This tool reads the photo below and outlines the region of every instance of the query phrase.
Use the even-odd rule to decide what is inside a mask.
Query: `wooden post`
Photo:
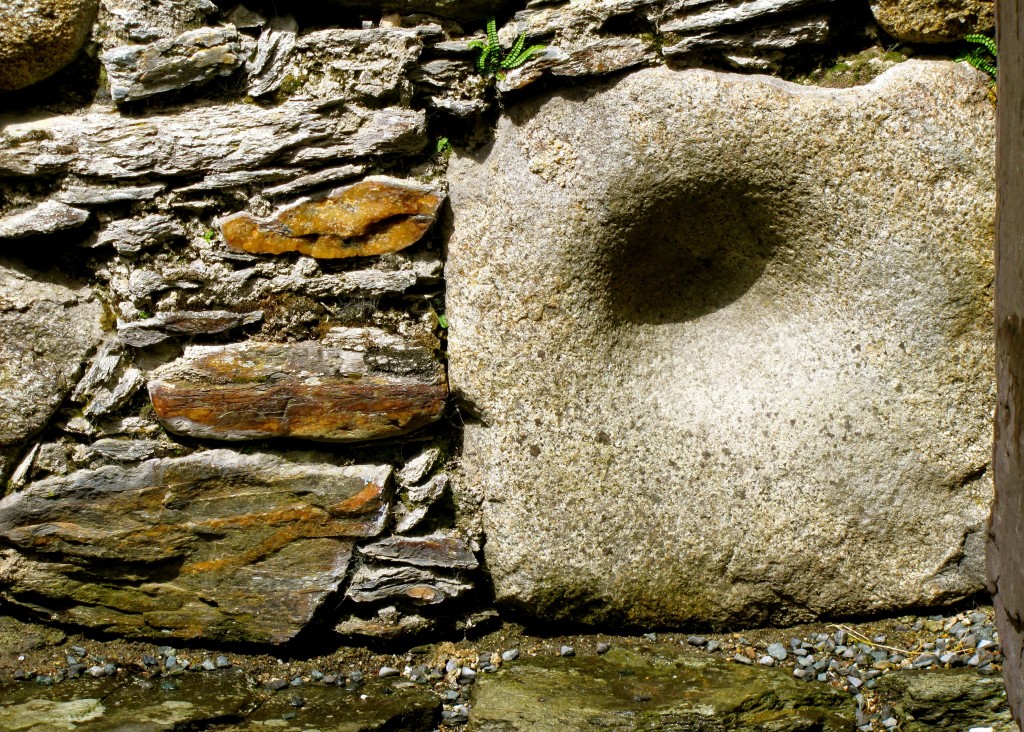
[[[997,134],[997,172],[998,182],[995,310],[998,401],[995,426],[994,475],[996,492],[989,532],[988,559],[989,588],[993,594],[1002,648],[1005,656],[1004,674],[1011,709],[1018,724],[1024,726],[1024,559],[1024,0],[997,0],[998,81]]]

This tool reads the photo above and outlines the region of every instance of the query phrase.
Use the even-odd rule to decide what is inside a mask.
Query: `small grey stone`
[[[767,655],[760,658],[759,661],[760,665],[770,667],[775,665],[776,661],[772,656]]]
[[[687,644],[695,646],[704,646],[708,643],[707,639],[701,636],[689,636],[687,639]]]
[[[766,650],[768,655],[778,661],[785,661],[789,657],[784,645],[780,643],[771,643]]]
[[[475,679],[477,675],[476,671],[471,668],[467,667],[462,667],[459,674],[460,678],[466,680],[471,680]]]
[[[451,673],[455,671],[459,668],[458,662],[453,659],[450,659],[446,662],[445,669],[447,673]]]
[[[861,679],[855,676],[851,675],[846,678],[847,682],[851,687],[856,688],[860,688],[863,683]]]
[[[222,655],[217,657],[215,662],[217,667],[221,669],[230,668],[232,664],[229,659],[225,656]]]
[[[719,651],[722,646],[721,642],[716,640],[709,640],[704,649],[712,653]]]
[[[501,655],[502,660],[506,662],[513,661],[519,657],[519,649],[510,649],[505,651]]]
[[[611,647],[609,643],[605,642],[598,642],[595,649],[598,655],[602,655],[608,652]]]
[[[217,666],[215,662],[210,659],[204,659],[201,664],[201,668],[206,671],[211,671],[216,670]]]
[[[384,678],[389,677],[398,676],[400,673],[399,669],[387,666],[382,666],[378,672],[378,676]]]
[[[754,661],[743,654],[737,653],[733,657],[733,661],[740,663],[744,665],[753,665]]]
[[[30,209],[22,211],[0,218],[0,239],[14,239],[37,235],[50,234],[79,227],[85,224],[90,215],[88,211],[72,207],[62,203],[46,201]]]
[[[573,656],[575,655],[575,651],[573,647],[568,645],[562,645],[559,650],[559,655],[564,657]]]
[[[265,688],[271,691],[279,691],[288,687],[289,683],[286,679],[280,678],[273,678],[265,684]]]
[[[654,633],[645,633],[643,637],[647,640],[652,642],[656,642],[657,640],[657,635]]]

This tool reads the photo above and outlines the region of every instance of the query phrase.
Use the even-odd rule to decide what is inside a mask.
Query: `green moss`
[[[907,60],[908,55],[898,49],[884,49],[880,47],[874,47],[853,55],[841,57],[828,66],[819,68],[803,76],[797,77],[791,80],[802,84],[833,88],[847,88],[866,84],[896,64]]]

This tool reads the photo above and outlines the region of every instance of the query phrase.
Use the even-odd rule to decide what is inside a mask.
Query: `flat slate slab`
[[[474,732],[581,732],[613,730],[617,732],[674,732],[681,729],[705,732],[729,732],[771,730],[791,732],[847,732],[855,728],[855,704],[852,698],[827,686],[798,681],[785,671],[737,664],[667,646],[615,649],[605,656],[521,658],[498,673],[477,676],[468,730]]]
[[[157,416],[166,429],[177,434],[224,440],[249,440],[284,437],[330,442],[350,442],[402,435],[441,418],[448,392],[445,368],[435,354],[436,340],[427,335],[418,343],[371,328],[347,328],[335,330],[322,340],[293,343],[248,342],[223,346],[191,346],[181,358],[154,372],[147,387]]]
[[[390,506],[391,466],[382,465],[348,466],[291,463],[270,454],[243,455],[227,450],[211,450],[181,458],[155,459],[127,468],[111,466],[40,481],[0,502],[0,598],[45,614],[55,620],[128,636],[282,643],[294,637],[345,578],[356,538],[377,536],[385,526]]]

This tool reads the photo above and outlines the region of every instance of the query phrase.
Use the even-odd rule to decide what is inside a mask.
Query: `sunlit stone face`
[[[450,377],[467,416],[461,485],[483,498],[487,562],[501,603],[534,617],[643,626],[796,620],[825,615],[878,611],[963,597],[981,588],[983,529],[991,488],[988,473],[992,380],[990,283],[993,206],[993,113],[983,79],[964,66],[910,61],[865,87],[843,90],[811,89],[761,77],[659,69],[642,71],[610,84],[564,92],[510,109],[490,147],[454,160],[450,172],[454,226],[447,267]]]

